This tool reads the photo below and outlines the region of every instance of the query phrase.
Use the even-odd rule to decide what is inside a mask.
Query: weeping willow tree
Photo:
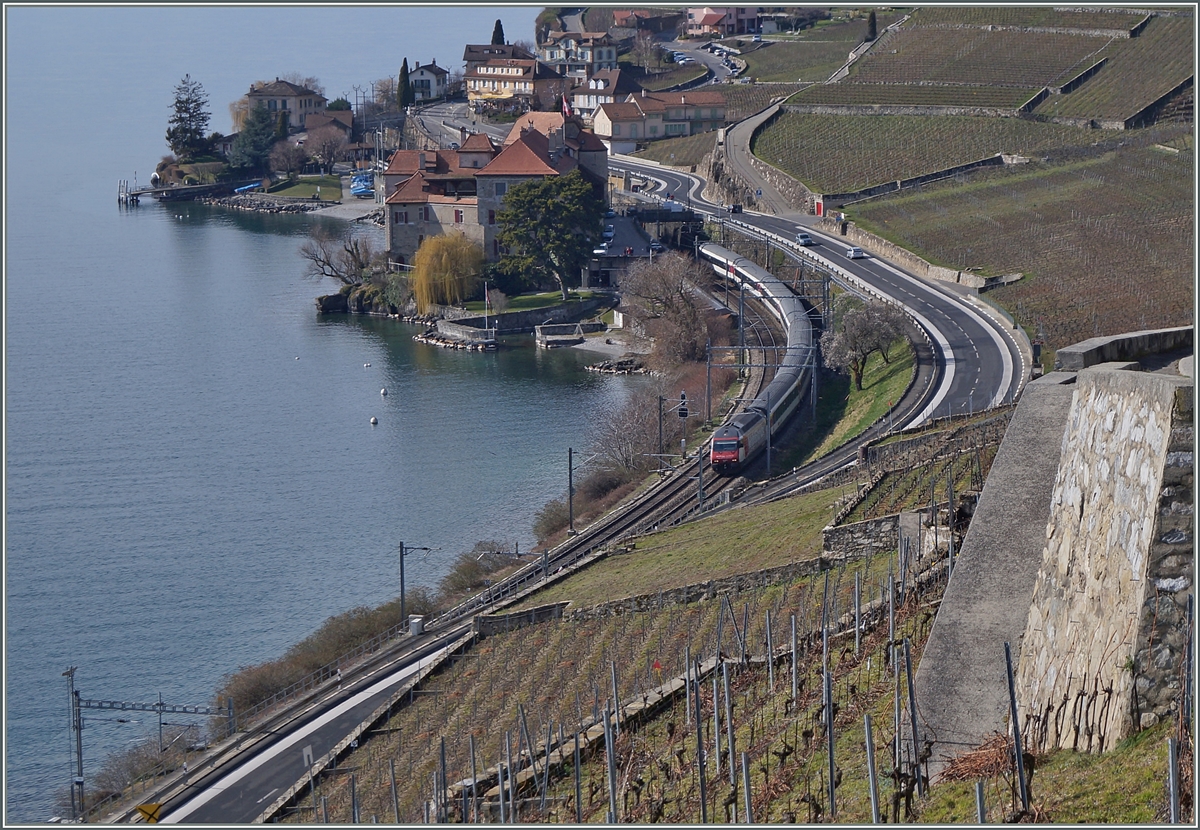
[[[459,304],[475,290],[484,261],[482,248],[459,232],[429,237],[422,243],[414,257],[412,287],[419,313],[424,314],[433,304]]]

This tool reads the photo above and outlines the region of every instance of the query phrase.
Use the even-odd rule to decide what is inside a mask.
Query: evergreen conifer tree
[[[492,35],[491,42],[492,45],[505,45],[505,36],[501,20],[497,19],[495,23]]]
[[[263,104],[259,103],[248,115],[230,150],[229,159],[230,166],[242,174],[255,174],[269,170],[268,161],[271,149],[276,140],[275,136],[277,121]]]
[[[172,152],[182,160],[188,160],[205,149],[207,145],[205,137],[211,113],[205,109],[208,102],[208,97],[200,83],[190,79],[190,75],[186,75],[176,87],[172,115],[169,119],[169,127],[166,133],[166,140]]]
[[[869,42],[875,40],[877,36],[877,26],[876,13],[873,9],[868,15],[867,30],[865,40]]]
[[[410,72],[406,58],[404,58],[402,64],[398,80],[397,91],[397,102],[401,110],[409,106],[415,102],[415,92],[412,87],[410,80]]]

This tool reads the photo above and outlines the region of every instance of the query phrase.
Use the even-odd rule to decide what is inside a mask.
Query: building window
[[[496,225],[496,214],[495,210],[488,210],[488,225]]]
[[[612,127],[612,136],[621,136],[620,125],[614,123]]]
[[[493,239],[493,256],[499,256],[500,252],[500,248],[499,244],[498,239]]]
[[[462,209],[455,209],[454,214],[454,224],[462,224],[464,220],[464,213]]]
[[[507,191],[507,183],[503,182],[497,182],[495,186],[495,194],[497,197],[501,197],[505,195]]]

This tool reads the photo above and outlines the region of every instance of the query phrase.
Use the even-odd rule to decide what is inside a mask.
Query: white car
[[[796,235],[795,240],[798,245],[805,246],[810,246],[814,244],[814,241],[810,234],[803,232],[798,232]]]
[[[592,251],[593,256],[604,256],[608,255],[608,247],[607,243],[603,243]]]
[[[865,258],[866,256],[863,250],[859,247],[855,246],[847,247],[845,254],[847,258],[854,259]]]

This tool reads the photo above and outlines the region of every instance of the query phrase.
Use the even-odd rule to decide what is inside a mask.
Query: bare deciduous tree
[[[492,312],[498,314],[502,313],[507,309],[509,302],[507,295],[498,288],[494,288],[487,291],[487,296],[488,304]]]
[[[585,31],[592,32],[607,32],[614,24],[613,12],[611,8],[597,7],[590,7],[585,13],[583,19],[583,24]]]
[[[661,61],[662,52],[657,48],[657,44],[653,36],[650,32],[642,30],[637,33],[632,50],[634,61],[645,70]]]
[[[290,71],[279,76],[279,79],[311,90],[319,95],[324,95],[324,87],[315,76],[306,76],[297,71]]]
[[[663,367],[703,358],[708,331],[694,283],[697,269],[688,258],[676,253],[667,253],[652,260],[638,260],[631,265],[620,285],[623,306],[639,321],[646,332],[654,338],[654,359]]]
[[[276,172],[281,172],[290,177],[301,169],[308,158],[308,154],[304,147],[299,146],[286,139],[278,142],[272,147],[269,158],[271,169]]]
[[[327,173],[331,171],[333,163],[339,160],[347,142],[346,134],[339,128],[331,125],[327,125],[308,133],[306,141],[306,147],[313,157],[319,161]]]
[[[300,248],[300,254],[307,262],[306,275],[316,277],[331,277],[347,285],[359,285],[369,280],[372,275],[382,271],[384,253],[376,251],[369,238],[350,234],[338,235],[319,228]]]
[[[645,473],[659,466],[655,455],[658,451],[659,429],[660,397],[676,400],[678,392],[667,392],[671,388],[665,380],[656,385],[639,387],[623,404],[612,404],[601,411],[592,436],[591,449],[598,457],[602,467],[622,471]],[[676,445],[683,432],[678,416],[662,417],[663,433],[663,446],[667,452]]]

